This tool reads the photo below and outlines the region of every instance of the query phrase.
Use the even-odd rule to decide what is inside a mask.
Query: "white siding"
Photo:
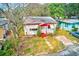
[[[25,35],[36,35],[37,34],[37,30],[35,31],[29,30],[32,29],[38,29],[38,25],[25,25],[24,27]],[[50,28],[46,27],[42,27],[44,28],[40,31],[43,32],[47,33],[46,32],[49,34],[50,33],[54,33],[55,28],[56,30],[56,25],[58,24],[52,24],[51,23]]]
[[[24,25],[25,35],[34,35],[38,32],[36,31],[29,30],[34,28],[36,28],[34,29],[38,28],[38,25],[26,25],[25,27]]]
[[[50,34],[48,33],[54,33],[54,32],[56,28],[56,25],[58,24],[52,24],[51,23],[50,28],[44,27],[42,30],[42,32]]]
[[[51,30],[50,30],[53,34],[56,29],[56,25],[58,24],[51,24]]]

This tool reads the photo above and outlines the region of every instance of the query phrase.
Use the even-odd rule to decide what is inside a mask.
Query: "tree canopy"
[[[51,15],[51,16],[55,17],[59,16],[62,17],[66,17],[64,18],[74,16],[79,16],[79,4],[77,3],[51,3],[50,5],[49,3],[49,7]]]

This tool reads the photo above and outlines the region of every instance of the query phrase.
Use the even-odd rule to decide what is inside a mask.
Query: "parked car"
[[[71,32],[72,35],[78,38],[79,38],[79,32]]]

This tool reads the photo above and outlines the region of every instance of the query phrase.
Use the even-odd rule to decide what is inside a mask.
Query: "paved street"
[[[64,50],[63,51],[58,53],[57,55],[62,56],[79,56],[79,45],[72,45],[70,46],[69,46]]]
[[[47,54],[44,56],[79,56],[79,45],[73,45],[66,47],[63,51],[53,54]]]

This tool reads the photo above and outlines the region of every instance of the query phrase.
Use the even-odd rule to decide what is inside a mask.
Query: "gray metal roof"
[[[33,17],[31,16],[24,19],[24,24],[34,24],[47,23],[57,23],[55,19],[52,18],[47,16],[43,16],[39,17],[39,16],[34,17],[33,15]]]
[[[77,19],[66,19],[64,20],[59,20],[59,21],[67,23],[79,23],[79,20]]]
[[[5,18],[0,17],[0,25],[2,26],[6,24],[8,24],[8,20]]]

